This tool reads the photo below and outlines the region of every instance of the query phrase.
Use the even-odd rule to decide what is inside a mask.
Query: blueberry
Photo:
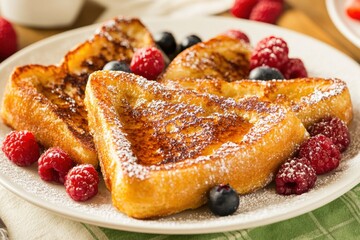
[[[110,61],[104,65],[103,70],[107,70],[120,71],[131,73],[131,71],[128,64],[126,62],[122,61]]]
[[[155,34],[154,37],[156,43],[166,55],[171,55],[175,53],[177,49],[177,44],[175,38],[172,33],[168,32],[164,31],[166,32],[160,32]]]
[[[258,80],[265,80],[280,79],[284,79],[284,77],[280,71],[278,69],[265,66],[261,66],[261,67],[254,68],[250,73],[249,75],[249,79]]]
[[[180,45],[180,51],[182,51],[202,41],[201,38],[195,35],[190,35],[186,37],[182,40],[182,41]]]
[[[239,203],[239,196],[237,192],[227,184],[221,184],[214,187],[210,190],[209,199],[209,207],[212,212],[216,215],[223,216],[231,215],[232,214],[238,209]]]

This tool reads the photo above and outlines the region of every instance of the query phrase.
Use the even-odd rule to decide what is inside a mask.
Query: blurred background
[[[249,18],[249,16],[243,16],[241,10],[242,6],[235,5],[245,1],[239,0],[118,0],[30,0],[0,0],[0,16],[6,19],[14,28],[17,38],[17,51],[35,42],[58,33],[68,30],[100,22],[118,15],[133,16],[139,17],[148,16],[193,17],[211,15],[238,18]],[[281,2],[281,11],[275,10],[270,10],[270,23],[308,35],[331,45],[356,60],[360,63],[360,53],[359,46],[342,32],[336,24],[329,9],[329,2],[336,7],[341,16],[345,16],[346,7],[351,0],[316,0],[261,0],[267,2]],[[350,20],[356,22],[358,31],[354,33],[359,35],[360,40],[360,21]],[[0,42],[2,49],[5,44]],[[262,19],[255,19],[262,22]]]

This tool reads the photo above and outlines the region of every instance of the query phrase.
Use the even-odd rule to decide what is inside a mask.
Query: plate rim
[[[346,38],[356,46],[360,48],[360,37],[355,34],[347,27],[339,13],[339,9],[336,8],[336,6],[337,0],[326,0],[326,7],[329,14],[329,16],[336,27],[342,34],[345,38]],[[345,3],[346,2],[342,3],[345,4]]]
[[[211,225],[211,229],[200,226],[194,228],[194,223],[179,225],[173,228],[169,227],[165,229],[160,226],[156,227],[148,225],[145,227],[134,224],[129,226],[128,224],[122,225],[109,222],[102,222],[86,218],[88,215],[80,217],[71,209],[67,209],[67,214],[62,210],[57,209],[54,203],[50,203],[44,200],[35,196],[31,193],[27,192],[23,188],[19,189],[14,188],[12,185],[17,183],[6,182],[3,176],[0,176],[0,182],[5,188],[31,203],[39,207],[44,208],[50,211],[70,219],[109,228],[128,231],[147,233],[170,234],[197,234],[221,232],[225,231],[236,230],[261,226],[295,217],[320,207],[334,200],[348,191],[360,181],[360,177],[349,182],[345,187],[343,184],[341,190],[337,189],[333,189],[332,195],[333,196],[322,201],[312,201],[313,204],[308,204],[304,207],[298,209],[289,216],[284,214],[263,220],[261,224],[257,223],[253,221],[245,227],[240,227],[238,222],[231,224],[228,223],[217,227],[210,224]],[[72,35],[80,35],[81,33],[96,29],[101,23],[91,25],[64,32],[42,40],[27,47],[15,54],[0,65],[0,70],[9,63],[14,61],[22,55],[32,51],[37,48],[68,37]],[[320,41],[313,38],[297,32],[279,27],[266,24],[265,26],[280,29],[287,32],[292,32],[293,34],[300,35],[327,46],[341,54],[350,60],[355,61],[339,51]],[[222,17],[201,17],[195,19],[200,19],[203,21],[208,21],[208,19],[223,19],[230,22],[237,21],[233,19]],[[146,24],[150,21],[163,21],[166,17],[158,17],[154,18],[140,18]],[[253,23],[256,25],[264,25],[261,23]]]

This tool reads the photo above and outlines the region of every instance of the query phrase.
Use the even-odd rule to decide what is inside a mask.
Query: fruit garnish
[[[220,35],[223,35],[234,38],[240,40],[241,40],[247,43],[250,43],[249,37],[243,32],[239,30],[234,29],[230,29]]]
[[[104,65],[103,70],[106,70],[121,71],[130,73],[131,71],[128,63],[127,63],[123,61],[110,61]]]
[[[177,50],[177,43],[175,38],[173,34],[169,32],[163,31],[165,32],[160,32],[155,34],[154,37],[155,42],[162,51],[169,56],[175,54],[175,53]]]
[[[212,212],[216,215],[223,216],[231,215],[232,214],[238,209],[239,203],[239,196],[237,192],[228,184],[221,184],[214,187],[210,190],[209,197],[209,207]]]
[[[187,36],[181,41],[180,46],[180,51],[182,51],[202,41],[201,38],[196,35],[190,35],[188,36]]]
[[[341,156],[340,152],[336,145],[332,141],[331,139],[321,134],[312,137],[306,141],[300,146],[299,151],[299,157],[308,159],[310,162],[310,164],[314,169],[318,175],[327,173],[337,168],[340,162]]]
[[[267,66],[262,66],[260,67],[254,68],[254,69],[250,71],[249,78],[249,79],[256,80],[267,80],[280,79],[284,79],[284,77],[280,71],[278,69],[269,67]]]
[[[61,149],[57,147],[52,147],[43,153],[39,159],[38,164],[38,173],[42,180],[47,181],[52,181],[63,184],[65,180],[65,177],[69,171],[74,165],[73,161],[68,154]]]
[[[40,148],[35,138],[34,134],[28,131],[25,130],[21,131],[13,131],[8,134],[3,141],[2,150],[8,159],[14,163],[19,166],[28,166],[35,162],[39,160],[40,154]]]
[[[311,136],[314,136],[318,134],[322,134],[327,137],[331,139],[333,143],[337,146],[340,152],[342,152],[346,150],[350,143],[350,134],[347,126],[343,121],[338,118],[334,117],[330,117],[325,119],[324,119],[310,126],[308,130]]]
[[[69,171],[65,178],[65,183],[64,183],[66,191],[71,198],[76,201],[85,201],[93,197],[97,194],[98,190],[99,178],[98,173],[92,164],[83,164],[74,167]]]
[[[137,50],[136,51],[133,56],[132,60],[130,64],[130,70],[134,73],[138,75],[142,76],[148,79],[149,80],[155,80],[158,76],[163,70],[165,66],[165,63],[164,58],[161,52],[161,51],[154,47],[150,47],[146,48],[141,48]]]
[[[311,166],[309,161],[305,158],[292,158],[282,164],[275,178],[276,189],[277,193],[284,195],[297,194],[301,194],[307,192],[314,187],[317,177],[316,173],[312,166]]]
[[[286,79],[303,78],[308,76],[307,71],[304,64],[301,59],[297,58],[289,58],[289,60],[282,66],[281,70],[283,74]]]
[[[257,43],[251,57],[250,62],[250,70],[260,66],[266,66],[275,68],[280,69],[288,61],[288,57],[289,49],[287,43],[281,38],[273,36],[270,36],[263,39]]]

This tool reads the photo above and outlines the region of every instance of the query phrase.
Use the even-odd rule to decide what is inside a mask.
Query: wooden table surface
[[[343,52],[355,60],[360,63],[360,49],[347,40],[335,27],[328,15],[325,4],[325,0],[286,0],[286,4],[282,15],[276,25],[289,29],[306,34],[322,41],[334,47]],[[100,5],[95,2],[88,0],[82,10],[77,20],[71,27],[64,29],[38,29],[15,25],[16,30],[18,35],[19,47],[22,48],[37,41],[55,34],[71,29],[95,23],[97,19],[105,9]],[[228,12],[220,15],[224,16],[233,17]]]

